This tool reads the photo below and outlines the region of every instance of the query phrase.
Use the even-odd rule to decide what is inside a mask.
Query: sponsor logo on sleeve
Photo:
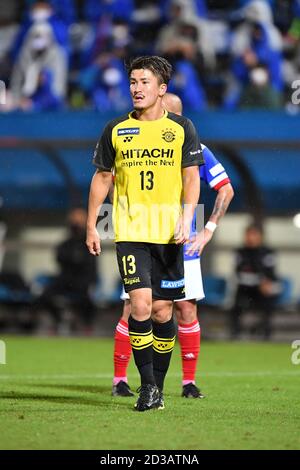
[[[189,152],[191,156],[199,154],[202,154],[202,151],[203,150],[199,149],[195,151],[191,151]]]

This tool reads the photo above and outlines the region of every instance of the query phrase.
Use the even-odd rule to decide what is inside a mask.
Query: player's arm
[[[221,219],[225,214],[234,195],[234,191],[232,187],[231,183],[227,183],[219,189],[217,195],[212,213],[209,219],[209,221],[217,225]]]
[[[115,178],[114,172],[112,175],[112,179],[111,184],[109,190],[108,196],[111,203],[112,204],[113,204],[114,196],[114,188],[115,190],[114,186]]]
[[[114,194],[114,187],[113,178],[109,189],[108,196],[111,203],[112,204],[113,204]]]
[[[225,214],[234,195],[234,192],[231,184],[227,183],[219,189],[216,198],[213,210],[208,222],[205,226],[203,230],[198,233],[197,234],[187,251],[187,254],[192,255],[196,252],[200,252],[198,253],[201,254],[204,248],[209,242],[212,238],[215,230],[218,224],[221,219]]]
[[[100,238],[96,228],[97,219],[101,206],[106,198],[112,183],[112,169],[114,165],[115,151],[112,142],[112,129],[109,124],[105,129],[99,141],[98,141],[94,155],[93,162],[97,169],[91,181],[88,206],[87,231],[86,244],[90,253],[94,255],[99,255],[101,251]]]
[[[191,224],[196,207],[199,201],[200,193],[200,183],[199,166],[204,164],[201,144],[195,128],[193,124],[189,119],[185,119],[184,123],[185,137],[182,152],[182,167],[183,189],[183,198],[184,208],[183,213],[178,222],[176,227],[175,240],[177,244],[184,243],[189,240]]]
[[[234,195],[234,191],[231,183],[226,183],[225,185],[219,188],[217,194],[213,210],[208,222],[204,229],[204,237],[203,244],[201,248],[201,253],[205,246],[211,239],[213,235],[214,231],[222,217],[226,214],[227,210],[232,199]]]
[[[91,182],[90,189],[88,207],[87,229],[86,238],[86,244],[90,253],[94,255],[99,255],[101,251],[100,238],[96,228],[97,219],[101,206],[106,198],[109,191],[112,180],[112,173],[103,171],[97,170],[94,175]]]
[[[193,242],[187,251],[187,254],[193,254],[197,251],[201,254],[204,248],[211,239],[218,224],[225,214],[234,195],[234,191],[227,174],[224,168],[209,149],[205,145],[203,150],[205,161],[205,166],[201,168],[201,178],[213,189],[218,192],[217,193],[213,210],[206,225],[202,231],[197,234]]]

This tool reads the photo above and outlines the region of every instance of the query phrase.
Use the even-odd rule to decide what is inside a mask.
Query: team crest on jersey
[[[136,128],[124,128],[118,129],[117,134],[118,136],[135,135],[139,135],[140,133],[140,128],[134,127]]]
[[[162,131],[162,138],[167,142],[171,142],[175,140],[176,136],[175,134],[176,132],[169,128],[168,128]]]

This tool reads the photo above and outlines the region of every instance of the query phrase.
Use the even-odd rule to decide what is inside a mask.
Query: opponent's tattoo
[[[214,223],[218,223],[219,219],[224,216],[228,208],[230,201],[227,194],[222,192],[218,192],[217,198],[216,198],[212,214],[212,216],[216,217],[216,222]]]

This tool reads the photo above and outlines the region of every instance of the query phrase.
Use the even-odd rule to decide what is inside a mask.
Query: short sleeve
[[[195,128],[192,122],[188,119],[186,119],[184,124],[185,136],[182,151],[182,167],[185,168],[191,166],[199,166],[204,164],[202,149],[199,137]]]
[[[230,183],[230,180],[223,166],[216,158],[212,152],[206,146],[202,144],[202,148],[205,165],[201,167],[200,172],[201,179],[203,179],[212,189],[219,190],[223,186],[228,183]]]
[[[114,165],[115,155],[115,150],[112,143],[112,127],[109,123],[105,128],[101,137],[97,143],[94,154],[93,159],[93,164],[101,171],[111,171]]]

